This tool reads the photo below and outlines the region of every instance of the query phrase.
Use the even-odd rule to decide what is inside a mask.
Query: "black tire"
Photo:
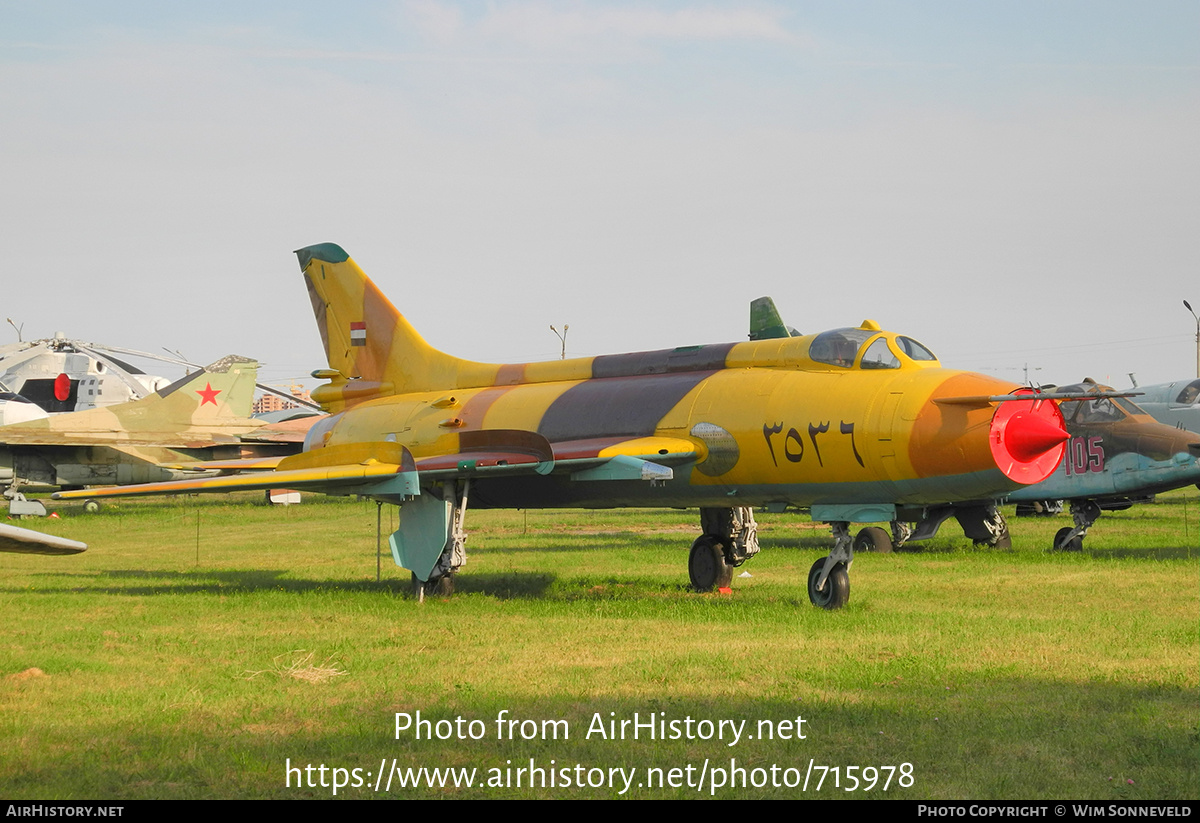
[[[96,499],[88,499],[83,504],[83,511],[86,513],[96,513],[100,511],[101,505]]]
[[[726,588],[730,586],[734,570],[728,565],[720,542],[711,536],[703,535],[694,542],[690,551],[688,565],[689,576],[692,587],[699,592],[710,591],[715,588]]]
[[[893,549],[893,542],[887,531],[879,527],[866,527],[859,531],[854,541],[853,547],[855,551],[883,553],[891,553]]]
[[[1011,537],[1007,530],[1003,534],[996,538],[994,542],[979,540],[973,542],[974,547],[978,549],[986,548],[1006,550],[1011,550],[1012,546]]]
[[[808,591],[811,603],[816,606],[829,610],[841,608],[848,602],[850,594],[850,584],[847,570],[844,563],[838,563],[830,572],[826,580],[826,585],[824,591],[817,591],[816,585],[827,558],[821,558],[811,567],[808,579]]]
[[[431,579],[423,583],[416,578],[415,574],[411,574],[411,579],[414,594],[421,600],[425,597],[447,597],[454,593],[454,581],[453,576],[448,574],[440,577]]]
[[[1061,551],[1078,552],[1082,551],[1082,537],[1077,536],[1064,544],[1065,537],[1073,530],[1065,526],[1057,532],[1053,541],[1052,550],[1057,551]]]

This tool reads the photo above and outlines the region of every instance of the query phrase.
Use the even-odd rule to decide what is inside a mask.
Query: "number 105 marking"
[[[1067,454],[1064,459],[1066,470],[1068,476],[1094,472],[1103,472],[1106,460],[1101,436],[1084,437],[1080,436],[1071,438],[1068,442]]]

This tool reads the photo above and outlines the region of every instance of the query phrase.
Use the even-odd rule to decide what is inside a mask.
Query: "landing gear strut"
[[[835,541],[829,556],[817,560],[810,569],[808,580],[808,591],[810,600],[814,605],[830,610],[841,608],[849,601],[850,587],[848,572],[853,561],[854,543],[849,530],[849,523],[841,520],[830,524],[833,530]]]
[[[994,505],[962,507],[956,511],[955,515],[966,536],[974,541],[974,545],[978,548],[986,547],[1004,549],[1012,549],[1011,539],[1006,521],[998,508]]]
[[[418,602],[423,602],[426,596],[449,596],[454,590],[453,576],[467,561],[465,546],[467,536],[464,529],[465,513],[467,508],[470,478],[462,480],[461,493],[457,481],[448,481],[443,484],[443,499],[451,509],[450,527],[445,547],[426,581],[422,582],[413,573],[412,582],[414,595]]]
[[[1075,552],[1082,551],[1084,537],[1101,514],[1101,508],[1092,500],[1072,500],[1070,504],[1070,510],[1075,523],[1074,528],[1062,528],[1056,534],[1053,542],[1052,551],[1070,551]]]
[[[702,507],[700,511],[703,534],[693,543],[689,556],[688,568],[691,585],[697,591],[709,591],[715,588],[728,588],[731,582],[734,569],[758,553],[757,525],[751,507],[723,508]]]

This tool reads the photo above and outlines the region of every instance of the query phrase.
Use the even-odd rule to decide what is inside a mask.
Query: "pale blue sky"
[[[55,332],[143,350],[166,346],[205,362],[231,351],[261,358],[273,379],[299,375],[324,364],[292,249],[326,240],[343,245],[436,346],[472,359],[514,361],[555,357],[559,344],[547,326],[569,323],[568,353],[584,355],[743,339],[750,299],[772,293],[789,322],[807,332],[873,319],[925,341],[947,364],[1019,379],[1027,361],[1039,381],[1074,382],[1086,375],[1123,384],[1130,370],[1145,384],[1192,374],[1194,322],[1180,300],[1200,304],[1200,4],[1111,2],[465,3],[416,0],[345,4],[269,2],[150,3],[0,2],[0,221],[9,257],[1,313],[24,324],[27,339]]]

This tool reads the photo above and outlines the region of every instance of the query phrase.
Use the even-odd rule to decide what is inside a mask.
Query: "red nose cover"
[[[55,378],[53,387],[55,399],[61,402],[68,399],[70,392],[70,378],[65,373],[61,373]]]
[[[998,467],[1010,479],[1026,484],[1038,483],[1050,476],[1058,466],[1065,452],[1065,441],[1069,438],[1062,415],[1055,402],[1048,400],[1010,400],[1002,403],[993,416],[989,440],[992,454]],[[1018,390],[1018,394],[1030,393],[1027,390]]]

